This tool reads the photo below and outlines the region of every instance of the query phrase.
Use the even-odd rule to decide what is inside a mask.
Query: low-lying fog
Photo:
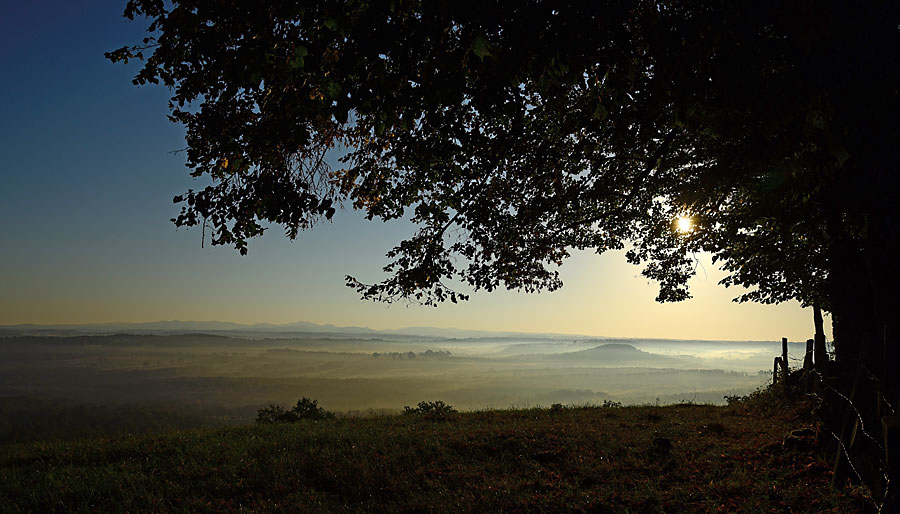
[[[303,333],[292,338],[258,338],[204,334],[40,336],[0,336],[0,440],[23,437],[22,419],[33,419],[35,412],[81,407],[83,416],[90,417],[91,409],[139,409],[143,406],[171,411],[181,409],[220,422],[251,422],[258,408],[272,402],[288,406],[303,396],[316,399],[327,409],[348,414],[395,412],[424,400],[443,400],[461,410],[577,404],[601,404],[607,400],[625,404],[694,402],[722,403],[725,395],[745,395],[770,380],[773,358],[781,352],[781,342],[735,342],[623,339],[581,339],[513,337],[450,338],[377,335]],[[789,343],[792,367],[800,364],[806,344]],[[200,424],[200,418],[191,418],[177,426]],[[103,419],[127,416],[105,413]],[[66,414],[77,424],[77,414]]]

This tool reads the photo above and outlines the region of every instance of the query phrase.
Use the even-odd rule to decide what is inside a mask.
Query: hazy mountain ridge
[[[251,324],[217,321],[197,321],[166,320],[150,322],[121,322],[78,324],[28,324],[0,325],[0,337],[21,336],[64,336],[130,334],[190,334],[197,333],[254,339],[275,338],[288,339],[325,337],[340,339],[354,338],[396,340],[422,339],[427,340],[451,340],[457,343],[469,341],[482,343],[494,341],[504,343],[512,339],[538,344],[559,343],[591,344],[600,345],[614,343],[645,346],[659,344],[668,346],[680,342],[700,342],[707,344],[739,345],[780,344],[774,337],[772,341],[728,340],[703,340],[652,338],[601,337],[581,334],[540,333],[462,329],[453,327],[440,327],[418,326],[389,329],[375,329],[357,326],[340,326],[302,321],[282,324],[264,323]]]
[[[336,338],[380,338],[388,340],[428,339],[477,340],[481,342],[493,338],[500,340],[515,338],[530,340],[559,340],[586,339],[592,336],[575,334],[513,332],[420,326],[391,329],[375,329],[357,326],[340,326],[302,321],[283,324],[262,323],[250,324],[216,321],[190,321],[168,320],[164,321],[129,323],[59,324],[44,325],[34,324],[0,325],[0,337],[36,335],[57,336],[102,335],[123,333],[144,334],[171,334],[200,333],[237,336],[256,339],[276,337],[283,338],[331,337]]]

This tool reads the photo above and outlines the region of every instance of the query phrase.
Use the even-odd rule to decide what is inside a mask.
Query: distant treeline
[[[48,335],[4,335],[0,330],[0,347],[26,344],[38,346],[43,345],[64,346],[149,346],[164,347],[168,346],[183,347],[188,345],[196,347],[250,346],[264,347],[281,344],[296,346],[306,346],[317,343],[350,344],[375,344],[387,342],[396,342],[410,338],[409,336],[388,339],[365,337],[366,338],[330,337],[334,334],[322,333],[313,337],[309,334],[287,334],[291,337],[256,337],[248,338],[231,335],[224,335],[201,333],[158,334],[137,334],[67,335],[60,336]]]
[[[372,356],[377,358],[380,357],[385,357],[399,359],[411,359],[419,357],[424,358],[442,358],[451,357],[451,351],[439,350],[435,351],[431,350],[427,350],[424,352],[417,353],[412,351],[406,352],[373,352]]]
[[[193,346],[252,345],[258,341],[224,336],[204,334],[154,335],[142,334],[113,334],[111,335],[88,335],[59,337],[55,336],[22,336],[0,337],[0,345],[19,344],[48,345],[85,345],[137,346],[150,345],[163,346],[167,345],[178,346]]]

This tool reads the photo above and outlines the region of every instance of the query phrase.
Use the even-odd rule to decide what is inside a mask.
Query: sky
[[[102,53],[140,40],[148,22],[121,18],[124,1],[20,1],[0,0],[0,324],[41,324],[205,320],[245,323],[284,323],[303,321],[384,328],[427,326],[506,331],[583,334],[596,336],[736,340],[805,340],[813,335],[812,313],[795,302],[774,306],[732,303],[741,290],[717,285],[723,274],[703,255],[698,255],[698,275],[690,284],[695,298],[678,304],[656,304],[656,285],[640,276],[640,268],[627,264],[622,253],[577,253],[560,268],[565,285],[559,292],[532,294],[505,291],[474,294],[469,302],[432,307],[364,302],[343,283],[347,273],[367,283],[379,280],[385,252],[412,232],[408,223],[367,222],[355,211],[340,211],[333,222],[316,227],[291,243],[276,226],[260,239],[252,240],[246,258],[229,248],[202,246],[200,230],[176,229],[169,220],[179,212],[171,197],[206,183],[190,177],[184,163],[184,130],[166,120],[168,91],[160,86],[134,87],[130,81],[138,65],[111,64]]]

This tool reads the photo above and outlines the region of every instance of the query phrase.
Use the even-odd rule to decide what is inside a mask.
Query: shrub
[[[273,423],[289,423],[304,420],[312,420],[316,421],[335,418],[335,414],[317,405],[317,400],[302,397],[296,404],[294,408],[289,411],[285,411],[280,405],[271,404],[258,410],[256,422],[268,424]]]
[[[415,409],[405,405],[403,415],[417,415],[428,419],[437,420],[446,420],[453,414],[459,412],[450,405],[440,400],[430,402],[424,401],[420,402]]]
[[[270,404],[267,406],[259,409],[256,421],[258,423],[268,423],[287,422],[291,421],[288,416],[289,412],[285,412],[283,408],[280,405]]]
[[[739,404],[747,400],[748,398],[747,396],[737,395],[724,395],[724,399],[729,406]]]
[[[603,402],[602,407],[605,408],[618,408],[622,407],[622,403],[620,402],[607,399],[606,398]]]
[[[317,405],[317,400],[312,400],[304,397],[298,400],[291,412],[299,419],[320,420],[335,418],[335,414]]]

